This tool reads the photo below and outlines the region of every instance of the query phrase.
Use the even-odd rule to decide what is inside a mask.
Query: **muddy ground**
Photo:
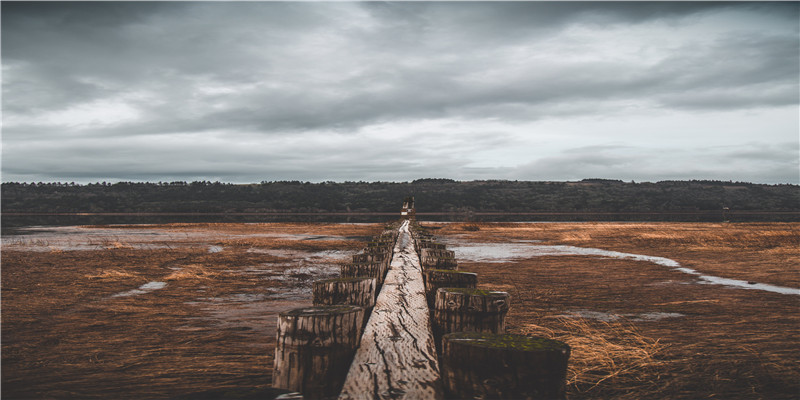
[[[361,248],[365,239],[383,230],[381,224],[188,224],[50,228],[2,238],[2,397],[7,399],[42,398],[175,398],[195,393],[240,395],[268,392],[274,349],[275,322],[278,311],[310,304],[312,280],[337,275],[338,266]],[[564,340],[572,346],[568,389],[570,398],[695,398],[787,399],[800,397],[800,296],[791,291],[800,288],[800,224],[562,223],[489,224],[427,223],[456,253],[461,269],[479,273],[480,287],[509,291],[513,302],[506,323],[511,332],[541,335]],[[741,288],[709,283],[697,274],[740,280],[753,287]],[[788,289],[789,294],[757,289],[761,283]],[[617,253],[575,252],[575,248],[608,250]]]

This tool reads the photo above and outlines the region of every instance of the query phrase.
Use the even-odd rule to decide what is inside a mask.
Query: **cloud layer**
[[[311,180],[408,180],[419,178],[564,180],[597,177],[643,180],[676,179],[712,179],[798,183],[800,40],[797,3],[656,3],[614,2],[404,3],[168,2],[2,3],[3,131],[3,181],[216,180],[243,182],[284,179]]]

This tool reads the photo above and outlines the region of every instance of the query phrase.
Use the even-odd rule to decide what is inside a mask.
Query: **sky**
[[[644,181],[704,179],[800,184],[800,4],[796,2],[763,3],[729,2],[137,2],[2,2],[2,182],[216,181],[239,183],[283,180],[320,181],[408,181],[420,178],[562,181],[598,178]]]

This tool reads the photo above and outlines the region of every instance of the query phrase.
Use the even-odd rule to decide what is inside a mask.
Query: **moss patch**
[[[443,289],[449,292],[460,293],[467,295],[484,296],[498,295],[501,294],[506,294],[505,292],[493,291],[481,289],[471,288],[445,288]]]
[[[477,275],[476,273],[464,271],[451,270],[443,269],[430,269],[432,270],[428,270],[432,273],[441,273],[456,274],[473,275]]]
[[[341,277],[315,281],[318,282],[354,282],[372,279],[376,279],[372,277],[367,277],[361,276],[359,277]]]
[[[464,343],[468,345],[493,348],[526,351],[536,351],[569,350],[569,346],[565,343],[560,341],[539,337],[532,337],[514,334],[502,334],[471,332],[459,332],[450,334],[444,336],[444,341]]]
[[[281,315],[300,316],[331,314],[343,314],[355,311],[363,307],[349,305],[332,305],[328,306],[319,306],[299,308],[291,310],[281,313]]]

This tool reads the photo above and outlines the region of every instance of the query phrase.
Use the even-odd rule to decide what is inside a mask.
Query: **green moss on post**
[[[563,342],[542,338],[529,337],[520,335],[471,332],[459,332],[445,335],[443,339],[442,354],[442,378],[448,397],[455,399],[478,398],[505,399],[564,399],[566,391],[565,385],[567,364],[570,352],[569,346]]]

